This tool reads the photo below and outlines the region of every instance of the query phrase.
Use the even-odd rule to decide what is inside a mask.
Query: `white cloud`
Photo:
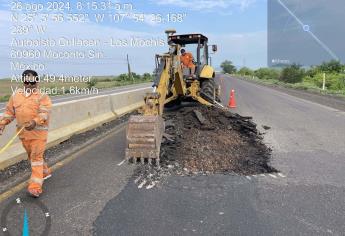
[[[153,2],[159,5],[172,5],[180,7],[186,8],[197,11],[202,10],[210,11],[227,9],[231,7],[237,8],[241,10],[244,10],[249,7],[257,1],[255,0],[160,0],[158,1],[154,0],[150,0]]]

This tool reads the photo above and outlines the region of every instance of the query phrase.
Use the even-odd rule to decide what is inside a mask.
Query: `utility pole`
[[[131,67],[130,66],[129,57],[127,53],[127,58],[128,72],[128,76],[130,80],[131,78],[134,82],[134,77],[132,76]]]

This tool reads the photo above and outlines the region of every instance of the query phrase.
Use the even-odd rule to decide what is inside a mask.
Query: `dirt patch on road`
[[[138,168],[139,175],[148,177],[148,181],[154,181],[170,174],[184,175],[217,174],[232,174],[251,175],[265,173],[277,172],[278,171],[269,165],[271,154],[271,149],[264,144],[262,140],[263,139],[251,117],[244,117],[226,110],[198,105],[187,107],[183,107],[177,110],[165,112],[164,117],[166,124],[166,134],[163,141],[161,149],[161,169],[154,168],[146,166]]]

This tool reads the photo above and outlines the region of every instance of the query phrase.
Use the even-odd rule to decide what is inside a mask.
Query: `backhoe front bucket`
[[[154,116],[136,115],[130,117],[128,122],[127,133],[126,138],[127,136],[126,160],[129,161],[132,159],[135,164],[138,160],[139,157],[141,162],[143,165],[146,159],[149,164],[151,164],[153,159],[159,167],[160,146],[165,128],[163,117],[159,116]]]

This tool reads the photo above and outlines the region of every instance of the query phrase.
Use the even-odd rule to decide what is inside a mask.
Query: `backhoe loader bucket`
[[[126,160],[128,161],[133,160],[133,164],[137,162],[140,157],[141,164],[144,164],[146,160],[150,165],[154,159],[158,167],[159,163],[160,148],[163,135],[165,128],[164,121],[161,116],[154,116],[136,115],[129,118],[126,138],[127,136]]]

